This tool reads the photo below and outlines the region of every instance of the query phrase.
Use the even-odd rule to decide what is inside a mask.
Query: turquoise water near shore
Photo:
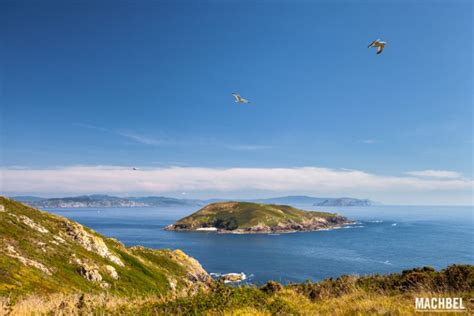
[[[269,280],[276,280],[282,282],[301,282],[307,280],[319,280],[344,274],[366,274],[398,272],[404,269],[428,265],[439,269],[455,263],[463,263],[474,264],[474,206],[381,206],[359,207],[316,207],[309,205],[294,205],[304,209],[337,212],[357,221],[355,225],[340,229],[325,231],[272,235],[254,234],[250,235],[220,234],[209,232],[180,232],[164,231],[163,227],[195,211],[200,207],[172,208],[101,208],[79,209],[51,209],[47,211],[73,219],[107,236],[117,238],[128,246],[139,245],[154,248],[162,248],[181,249],[198,259],[208,272],[215,273],[243,272],[249,277],[247,281],[252,283],[261,284]]]

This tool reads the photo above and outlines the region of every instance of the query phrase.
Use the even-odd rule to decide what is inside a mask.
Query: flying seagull
[[[379,39],[378,39],[374,41],[367,47],[369,48],[376,47],[377,49],[377,54],[381,54],[384,49],[384,48],[387,43],[382,41]]]
[[[239,94],[235,93],[231,94],[234,96],[236,104],[237,103],[244,103],[246,104],[251,102],[246,99],[242,98]]]

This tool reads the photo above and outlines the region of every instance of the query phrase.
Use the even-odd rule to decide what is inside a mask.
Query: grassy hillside
[[[333,213],[306,211],[285,205],[264,204],[245,202],[221,202],[210,204],[190,215],[178,221],[168,229],[181,230],[191,230],[202,228],[214,227],[219,229],[231,231],[234,230],[269,230],[269,228],[281,228],[281,230],[299,230],[298,226],[302,231],[305,227],[324,228],[348,222],[346,218]]]
[[[212,280],[197,261],[178,250],[153,250],[140,247],[128,248],[116,240],[104,237],[90,229],[68,219],[37,210],[4,197],[0,197],[0,296],[18,297],[33,293],[39,295],[54,293],[98,293],[105,292],[128,297],[153,294],[163,296],[185,293],[208,287]]]

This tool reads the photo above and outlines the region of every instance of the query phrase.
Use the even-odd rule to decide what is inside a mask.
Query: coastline
[[[229,234],[243,235],[254,234],[263,234],[269,235],[282,234],[301,233],[305,233],[323,231],[328,231],[340,229],[349,226],[357,224],[357,221],[350,221],[340,225],[328,227],[319,228],[315,227],[306,229],[292,229],[284,230],[286,229],[279,230],[272,227],[268,229],[261,230],[257,229],[253,229],[254,227],[244,229],[240,229],[230,230],[220,229],[213,227],[185,229],[181,228],[177,229],[174,224],[171,224],[162,229],[167,231],[184,232],[193,232],[206,233]]]

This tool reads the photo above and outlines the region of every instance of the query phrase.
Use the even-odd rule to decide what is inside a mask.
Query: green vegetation
[[[206,288],[212,281],[196,260],[189,257],[179,250],[153,250],[140,247],[128,248],[116,240],[104,237],[90,229],[62,217],[43,212],[6,198],[0,197],[0,242],[0,296],[18,297],[34,293],[40,295],[54,293],[98,293],[106,291],[109,293],[128,297],[153,294],[163,296],[196,291],[201,287]]]
[[[9,310],[12,315],[41,314],[67,314],[101,315],[105,314],[124,315],[415,315],[415,297],[461,297],[468,314],[472,314],[474,307],[473,295],[474,291],[474,265],[452,265],[441,271],[436,271],[431,267],[418,268],[388,275],[361,276],[343,276],[318,282],[284,285],[271,281],[261,287],[249,286],[234,287],[217,282],[212,285],[210,290],[200,291],[193,295],[167,300],[150,294],[140,297],[106,296],[99,294],[88,294],[54,295],[46,297],[29,297],[13,305],[5,300],[0,300],[0,315],[2,310]]]
[[[251,286],[233,287],[217,284],[212,291],[166,303],[161,303],[143,307],[140,311],[143,314],[166,315],[201,315],[205,314],[218,315],[230,314],[283,315],[313,315],[317,314],[332,315],[355,315],[380,314],[399,315],[414,314],[414,300],[415,296],[434,297],[462,297],[466,307],[471,311],[474,303],[468,299],[474,294],[474,266],[468,265],[453,265],[439,272],[429,267],[407,270],[399,273],[382,276],[380,275],[359,277],[355,276],[344,276],[334,279],[329,279],[319,282],[308,282],[301,284],[292,284],[285,286],[272,281],[259,288]]]
[[[196,212],[178,221],[173,225],[170,226],[166,229],[173,230],[194,230],[213,227],[223,231],[257,232],[284,231],[315,230],[337,226],[349,223],[347,219],[337,214],[324,212],[306,211],[285,205],[264,204],[245,202],[222,202],[210,204]]]

